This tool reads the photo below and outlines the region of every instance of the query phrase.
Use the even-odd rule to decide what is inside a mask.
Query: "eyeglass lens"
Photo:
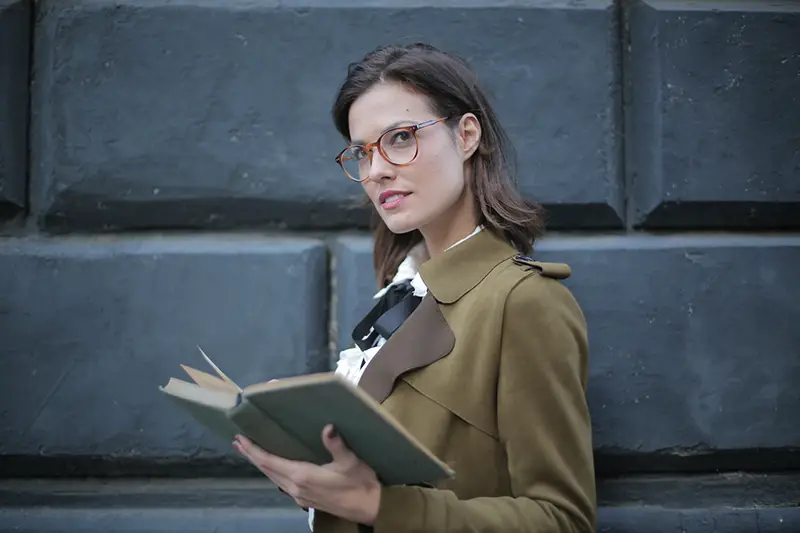
[[[372,157],[385,157],[389,163],[397,165],[409,164],[417,154],[417,138],[409,129],[395,129],[387,132],[381,136],[379,143],[381,154],[372,153]],[[342,154],[342,165],[345,171],[352,179],[363,180],[369,175],[371,164],[371,157],[361,146],[352,146]]]

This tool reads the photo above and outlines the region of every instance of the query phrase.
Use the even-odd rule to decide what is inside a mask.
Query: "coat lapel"
[[[429,292],[422,300],[416,309],[382,347],[370,362],[359,381],[359,386],[379,402],[383,402],[390,393],[398,377],[409,371],[426,366],[449,354],[454,347],[455,337],[441,312],[437,303]]]
[[[358,385],[380,403],[390,394],[397,379],[407,372],[427,366],[449,354],[455,346],[455,337],[441,311],[439,306],[452,304],[477,285],[492,269],[505,260],[515,255],[515,250],[502,238],[485,229],[438,256],[423,263],[420,267],[420,274],[428,289],[428,293],[413,312],[381,348],[367,366]]]

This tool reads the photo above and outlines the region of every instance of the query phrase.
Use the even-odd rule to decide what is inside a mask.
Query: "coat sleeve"
[[[511,292],[505,306],[497,395],[498,430],[506,452],[512,494],[508,497],[460,499],[451,491],[407,486],[383,487],[378,517],[373,527],[374,533],[472,532],[591,533],[595,530],[596,502],[590,419],[585,394],[587,375],[587,334],[584,318],[575,300],[566,288],[557,281],[535,276],[523,279]]]

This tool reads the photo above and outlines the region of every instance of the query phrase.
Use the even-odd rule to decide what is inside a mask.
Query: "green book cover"
[[[173,378],[159,389],[195,419],[218,436],[231,442],[237,433],[245,435],[268,452],[289,459],[306,461],[321,465],[330,461],[331,457],[320,439],[325,424],[332,424],[350,449],[374,470],[381,481],[387,485],[432,483],[440,479],[453,476],[454,472],[415,439],[373,399],[363,391],[333,373],[311,374],[251,385],[242,389],[226,376],[201,350],[202,354],[219,377],[182,365],[194,382],[188,382]]]

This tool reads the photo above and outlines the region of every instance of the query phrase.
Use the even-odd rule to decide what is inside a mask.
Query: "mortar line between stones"
[[[334,370],[338,351],[338,329],[337,327],[338,315],[337,311],[338,301],[337,267],[336,246],[327,238],[325,244],[327,252],[328,296],[328,322],[327,326],[328,332],[328,368]]]
[[[25,134],[25,145],[24,193],[24,205],[22,211],[22,218],[25,222],[31,215],[31,187],[32,165],[34,164],[32,152],[33,134],[33,76],[35,59],[35,28],[36,14],[38,7],[38,2],[30,2],[28,14],[28,43],[26,94],[25,125],[26,129]]]
[[[631,217],[629,213],[630,199],[633,184],[629,177],[629,172],[627,144],[627,126],[628,114],[627,109],[629,92],[627,88],[627,67],[626,63],[630,37],[630,30],[627,18],[629,3],[625,0],[615,0],[617,30],[616,35],[616,66],[614,75],[617,81],[618,92],[617,99],[617,119],[619,142],[617,155],[619,163],[617,171],[617,178],[622,180],[622,214],[624,231],[627,233],[632,231]]]

